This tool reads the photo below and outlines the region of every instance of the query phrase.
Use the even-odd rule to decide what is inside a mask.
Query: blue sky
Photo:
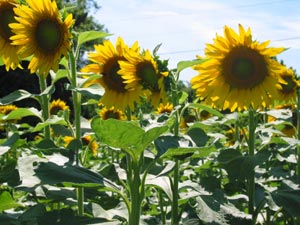
[[[112,35],[109,39],[114,42],[120,35],[129,46],[137,40],[142,48],[153,50],[159,43],[163,44],[158,52],[162,59],[169,59],[169,69],[175,68],[179,61],[195,59],[196,55],[204,55],[203,52],[206,43],[213,43],[216,34],[223,35],[223,27],[227,25],[237,30],[239,22],[246,28],[251,27],[253,38],[261,42],[271,40],[270,47],[284,47],[289,49],[279,55],[277,59],[282,59],[288,67],[292,67],[297,70],[298,74],[300,69],[300,15],[299,11],[300,5],[300,0],[253,0],[251,1],[241,0],[136,0],[97,0],[102,9],[92,13],[96,19],[107,28]],[[181,73],[181,80],[188,81],[198,73],[190,68]]]

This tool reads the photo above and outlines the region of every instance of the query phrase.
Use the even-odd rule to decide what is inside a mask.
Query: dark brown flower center
[[[297,85],[296,84],[294,80],[293,81],[293,77],[289,76],[283,76],[282,79],[285,80],[286,84],[281,84],[282,90],[280,91],[287,94],[292,93],[294,92]]]
[[[36,30],[36,40],[40,49],[46,53],[56,51],[59,46],[60,46],[62,38],[62,33],[59,25],[57,21],[49,20],[43,20],[38,23]]]
[[[124,81],[122,77],[118,74],[118,72],[120,69],[120,67],[118,61],[119,60],[124,59],[121,57],[115,57],[117,58],[112,58],[112,59],[105,63],[103,73],[103,78],[102,78],[107,86],[111,89],[121,93],[125,93],[126,92],[125,85],[123,82]]]
[[[231,87],[238,88],[252,88],[259,84],[264,80],[268,73],[267,64],[265,60],[263,55],[260,54],[255,50],[243,46],[239,46],[232,49],[224,59],[221,64],[224,77]]]
[[[2,36],[6,41],[10,41],[9,38],[14,34],[9,26],[10,23],[16,22],[15,18],[14,17],[14,13],[12,9],[12,8],[10,9],[6,9],[2,11],[0,11],[0,36]]]
[[[156,91],[159,89],[158,86],[158,78],[155,69],[151,63],[150,62],[147,62],[140,64],[137,69],[137,74],[141,79],[142,86],[146,89],[148,89],[152,91]]]

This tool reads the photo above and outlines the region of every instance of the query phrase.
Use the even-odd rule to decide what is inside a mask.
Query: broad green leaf
[[[110,181],[100,175],[99,174],[85,168],[77,166],[67,165],[61,166],[51,162],[45,163],[40,163],[36,169],[34,169],[37,177],[41,180],[42,184],[47,184],[52,185],[54,184],[65,183],[69,186],[97,187],[106,186],[114,189],[118,189],[117,186]]]
[[[189,107],[192,107],[201,109],[206,111],[211,114],[219,117],[222,118],[224,117],[224,115],[218,111],[214,109],[213,109],[209,106],[205,105],[201,103],[189,103]]]
[[[196,146],[201,147],[205,146],[207,142],[209,139],[209,137],[202,128],[195,126],[193,126],[189,128],[187,132],[187,135],[195,142]]]
[[[16,202],[8,191],[3,191],[0,195],[0,212],[6,210],[14,208],[24,206],[21,204]]]
[[[97,85],[93,86],[92,86],[88,88],[76,88],[75,90],[83,95],[93,99],[95,99],[99,100],[102,95],[103,95],[105,91],[103,87],[99,86],[95,86]]]
[[[207,60],[205,59],[197,59],[193,60],[187,61],[182,61],[178,62],[177,67],[177,73],[181,73],[180,72],[185,69],[193,66],[204,62],[205,61]]]
[[[2,98],[0,98],[0,104],[6,105],[18,101],[28,98],[32,97],[33,95],[25,90],[17,90]]]
[[[99,39],[105,38],[106,37],[111,35],[101,31],[84,31],[86,32],[81,32],[78,37],[78,46],[81,46],[83,43],[94,40]]]
[[[271,195],[274,201],[279,207],[283,207],[283,209],[287,211],[292,217],[300,217],[300,210],[299,212],[300,204],[300,189],[291,190],[293,189],[289,190],[280,190],[272,192]]]
[[[165,136],[158,137],[154,142],[154,144],[158,153],[158,157],[159,157],[164,154],[171,148],[175,148],[179,147],[179,137],[177,137],[169,135],[165,135]]]
[[[12,145],[20,138],[18,133],[15,133],[5,141],[0,147],[0,156],[2,155],[11,149]]]
[[[54,84],[59,80],[65,78],[69,77],[68,76],[69,71],[65,69],[62,69],[58,70],[55,74],[55,76],[52,82],[52,84]]]
[[[165,133],[168,129],[168,126],[159,126],[152,128],[147,131],[146,132],[143,137],[142,143],[144,148],[145,148],[153,141],[158,138],[161,134]]]
[[[146,180],[146,185],[148,186],[152,186],[158,188],[166,193],[166,194],[171,201],[173,198],[173,194],[171,185],[170,180],[168,176],[160,176],[154,177],[148,176]]]
[[[221,152],[218,157],[218,161],[221,165],[227,172],[229,177],[233,179],[238,179],[242,180],[246,178],[252,177],[254,174],[254,168],[256,164],[256,161],[254,156],[243,156],[238,150],[232,149],[226,149],[228,150],[221,151]]]
[[[197,147],[182,147],[180,148],[171,148],[160,157],[163,158],[169,158],[174,157],[172,158],[177,158],[181,159],[192,155],[197,151],[200,149]]]
[[[157,127],[150,129],[146,132],[141,128],[132,122],[128,121],[123,121],[112,119],[102,120],[98,117],[93,119],[91,126],[96,135],[100,140],[100,142],[104,143],[112,147],[116,148],[120,148],[124,150],[130,154],[136,161],[144,149],[161,134],[167,130],[167,126]]]
[[[24,117],[31,116],[33,116],[38,118],[42,121],[41,114],[36,108],[18,108],[12,111],[7,115],[2,118],[4,120],[11,120],[20,119]]]
[[[40,131],[46,127],[47,126],[55,124],[60,125],[67,125],[67,122],[62,118],[55,116],[51,118],[44,122],[39,123],[33,128],[32,132],[35,132]]]
[[[0,58],[0,66],[4,65],[4,62],[1,56]]]

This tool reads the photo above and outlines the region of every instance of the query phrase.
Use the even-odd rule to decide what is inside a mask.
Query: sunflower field
[[[185,225],[300,225],[300,87],[299,78],[295,70],[277,61],[276,56],[287,49],[270,47],[270,41],[259,42],[252,37],[251,29],[238,24],[238,30],[224,25],[224,34],[217,34],[211,43],[205,44],[205,54],[194,59],[178,62],[177,68],[168,69],[168,61],[158,57],[159,46],[153,50],[143,49],[138,42],[128,45],[120,36],[114,44],[109,39],[109,34],[94,30],[77,33],[72,30],[75,21],[67,9],[59,9],[55,1],[49,0],[0,0],[0,63],[7,71],[26,70],[38,79],[40,92],[34,93],[21,89],[0,98],[0,225],[154,225],[158,224]],[[87,53],[89,63],[81,67],[78,63],[79,53],[83,44],[101,39],[103,43],[94,45],[94,50]],[[180,89],[180,73],[187,68],[191,68],[199,74],[190,80],[191,92]],[[67,79],[63,86],[65,93],[71,93],[71,105],[54,95],[56,82]],[[35,101],[39,106],[18,107],[16,103],[29,99]],[[88,106],[94,110],[87,117],[83,112]],[[20,62],[27,62],[25,69]]]

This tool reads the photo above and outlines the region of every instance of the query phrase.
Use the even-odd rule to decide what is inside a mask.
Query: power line
[[[203,51],[205,49],[192,49],[188,50],[183,50],[177,51],[167,52],[161,53],[158,55],[167,55],[180,54],[184,53],[197,52]],[[287,38],[274,40],[271,42],[279,42],[293,40],[299,40],[300,38],[300,37],[289,37],[291,38]]]

